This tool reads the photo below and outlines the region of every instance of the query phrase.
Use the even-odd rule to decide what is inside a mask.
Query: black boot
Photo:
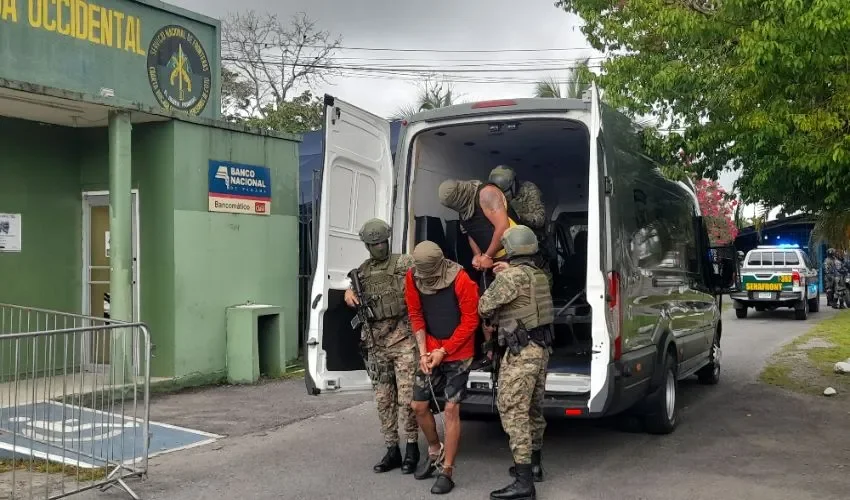
[[[414,442],[415,443],[407,443],[405,455],[401,468],[402,474],[412,474],[416,470],[420,457],[420,452],[418,443]]]
[[[374,473],[382,473],[387,472],[402,466],[402,457],[398,444],[387,447],[387,452],[381,461],[373,467]]]
[[[536,500],[536,493],[534,483],[532,477],[532,464],[515,464],[516,478],[514,483],[502,489],[491,492],[490,497],[491,500]]]
[[[537,450],[532,452],[531,463],[532,461],[532,475],[534,482],[543,482],[544,477],[541,460],[541,450]],[[516,471],[514,466],[509,467],[509,473],[511,477],[516,477]]]

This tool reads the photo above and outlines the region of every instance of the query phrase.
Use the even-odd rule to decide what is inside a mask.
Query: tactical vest
[[[419,293],[422,308],[428,334],[435,338],[442,340],[446,340],[452,336],[455,330],[460,324],[461,319],[459,305],[454,288],[454,282],[452,285],[441,290],[434,294],[428,295]]]
[[[406,314],[406,303],[404,297],[404,288],[405,274],[397,272],[397,264],[400,256],[392,253],[389,258],[382,262],[377,262],[371,259],[365,262],[359,268],[365,295],[374,312],[376,321],[400,317]]]
[[[476,244],[482,252],[486,252],[490,245],[495,231],[495,228],[486,215],[480,205],[480,194],[483,189],[488,186],[495,186],[495,184],[481,184],[476,192],[474,199],[474,211],[471,219],[459,222],[463,228]],[[509,226],[515,226],[518,219],[517,215],[513,208],[508,205],[507,209],[509,220]],[[505,256],[505,251],[501,250],[493,258],[500,258]]]
[[[518,264],[513,263],[530,278],[531,284],[529,290],[521,290],[519,296],[513,301],[501,309],[499,316],[499,323],[515,320],[521,322],[524,328],[529,331],[541,326],[552,324],[554,320],[554,309],[547,276],[541,270],[526,262]]]

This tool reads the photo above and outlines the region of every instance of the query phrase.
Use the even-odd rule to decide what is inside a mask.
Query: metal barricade
[[[125,480],[135,477],[142,478],[147,474],[149,450],[149,397],[151,344],[148,327],[141,323],[129,323],[0,303],[0,499],[56,499],[99,488],[103,491],[116,486],[138,499]]]

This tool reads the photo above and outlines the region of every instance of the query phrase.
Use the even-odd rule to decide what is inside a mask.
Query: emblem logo
[[[159,29],[152,39],[147,52],[147,69],[149,82],[156,99],[164,109],[188,112],[191,115],[201,115],[209,100],[212,86],[212,79],[210,62],[200,40],[189,30],[181,26],[170,25]]]

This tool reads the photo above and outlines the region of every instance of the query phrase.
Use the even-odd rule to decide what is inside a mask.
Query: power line
[[[399,48],[377,47],[366,47],[344,46],[340,45],[333,50],[369,51],[380,52],[422,53],[510,53],[558,52],[584,50],[595,50],[591,47],[576,47],[542,48],[504,49],[429,49]],[[278,48],[280,45],[261,42],[239,41],[240,42],[223,40],[223,44],[248,44],[262,47],[263,48]],[[303,45],[303,47],[319,49],[326,49],[328,46],[312,45]]]
[[[407,65],[381,66],[318,64],[299,63],[286,63],[287,66],[331,70],[348,70],[381,71],[413,71],[423,73],[438,73],[442,72],[463,73],[499,73],[522,72],[540,72],[565,71],[578,69],[574,66],[528,67],[493,68],[491,64],[481,68],[457,67],[434,67]],[[239,62],[247,64],[253,64],[259,61],[244,58],[230,57],[222,57],[222,61]],[[259,63],[280,64],[284,61],[274,61],[260,59]]]

